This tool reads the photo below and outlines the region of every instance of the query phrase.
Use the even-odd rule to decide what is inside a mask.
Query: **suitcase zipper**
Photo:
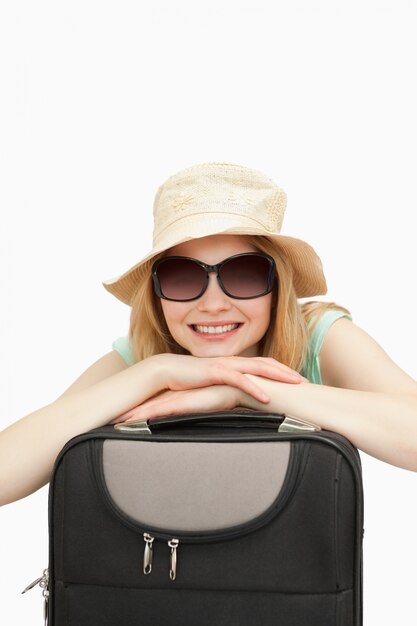
[[[21,593],[23,594],[35,587],[37,584],[42,590],[42,594],[44,599],[43,614],[44,626],[47,626],[48,622],[48,615],[49,583],[49,573],[48,569],[44,569],[42,576],[36,579],[25,588]]]
[[[152,570],[153,547],[152,545],[155,539],[153,536],[145,532],[143,535],[145,543],[143,562],[143,573],[148,576]],[[170,549],[170,559],[169,576],[172,581],[176,580],[177,562],[177,549],[180,541],[177,538],[173,538],[167,542]]]
[[[177,561],[177,549],[179,544],[179,540],[174,538],[169,541],[168,540],[168,545],[171,549],[170,558],[170,570],[169,574],[172,581],[174,581],[176,577]]]
[[[144,555],[143,560],[143,572],[145,575],[149,575],[152,569],[152,565],[153,549],[152,544],[155,538],[149,534],[145,532],[143,535],[145,543]]]

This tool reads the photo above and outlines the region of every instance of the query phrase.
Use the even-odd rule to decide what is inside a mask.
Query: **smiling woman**
[[[286,201],[284,192],[261,173],[233,164],[211,163],[191,167],[173,176],[158,190],[154,206],[155,226],[153,251],[117,280],[104,282],[105,288],[132,307],[129,337],[117,339],[113,346],[130,366],[162,353],[223,359],[222,366],[234,368],[224,357],[243,357],[273,359],[273,365],[290,368],[294,379],[283,380],[283,371],[253,376],[242,367],[241,373],[267,393],[269,409],[279,412],[288,412],[345,435],[358,447],[379,458],[399,466],[417,470],[417,447],[409,444],[409,436],[417,434],[417,383],[395,365],[372,338],[354,324],[349,309],[331,302],[299,302],[299,298],[325,294],[327,289],[320,259],[306,242],[280,234]],[[215,266],[234,256],[252,252],[271,258],[274,265],[275,277],[272,288],[243,299],[226,289],[220,269],[204,270],[204,265]],[[158,395],[121,416],[118,420],[148,418],[180,411],[208,410],[206,393],[203,406],[199,401],[199,392],[178,385],[177,394]],[[213,391],[211,410],[240,405],[258,408],[260,399],[218,388]],[[399,434],[391,419],[392,400],[399,410],[407,434]],[[178,291],[173,281],[187,272],[188,297]],[[293,385],[297,372],[320,387]],[[179,213],[176,198],[188,198]],[[235,268],[232,280],[238,280],[240,268]],[[182,362],[171,360],[173,369]],[[392,436],[397,442],[397,448],[392,446]]]
[[[238,406],[294,415],[345,436],[360,449],[391,464],[417,471],[417,383],[397,366],[370,336],[354,324],[349,310],[332,302],[298,301],[327,293],[322,265],[315,251],[305,241],[280,234],[286,203],[285,193],[263,173],[239,165],[226,163],[197,164],[172,176],[158,190],[154,204],[154,239],[152,251],[120,277],[103,283],[108,292],[131,306],[130,335],[114,342],[113,351],[92,364],[63,394],[52,403],[23,418],[0,433],[0,503],[11,502],[32,492],[47,483],[55,458],[66,441],[81,432],[110,423],[165,416],[175,413],[232,409]]]
[[[232,257],[235,261],[229,277],[230,286],[229,290],[240,292],[242,283],[248,289],[248,276],[251,264],[258,265],[252,271],[252,275],[256,274],[261,286],[255,285],[254,295],[240,297],[228,295],[222,287],[218,276],[213,272],[209,275],[206,289],[195,298],[186,301],[161,299],[162,312],[169,332],[175,342],[190,354],[199,357],[246,356],[259,356],[259,343],[269,327],[272,303],[272,281],[268,281],[271,266],[268,262],[259,267],[258,261],[261,257],[244,256],[239,258],[235,256],[243,253],[256,252],[256,248],[237,235],[215,235],[186,242],[169,250],[169,254],[197,258],[211,265]],[[244,259],[245,265],[239,273],[239,266],[235,263]],[[250,284],[253,288],[253,279]]]

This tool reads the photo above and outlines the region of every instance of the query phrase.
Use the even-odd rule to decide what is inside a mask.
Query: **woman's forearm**
[[[69,439],[81,433],[108,423],[122,413],[139,404],[158,391],[157,385],[158,373],[153,366],[140,362],[131,367],[95,384],[90,387],[61,398],[20,419],[0,433],[0,505],[12,502],[31,493],[47,483],[56,457],[61,449]]]
[[[248,402],[252,408],[287,414],[315,423],[324,429],[338,432],[347,438],[359,449],[383,461],[402,468],[417,471],[417,395],[392,394],[344,389],[322,385],[310,384],[291,385],[253,376],[257,384],[270,395],[271,401],[266,405],[249,398]]]

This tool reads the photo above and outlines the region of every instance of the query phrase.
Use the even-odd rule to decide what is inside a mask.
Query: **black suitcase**
[[[48,626],[345,626],[362,625],[362,568],[363,496],[359,452],[343,437],[282,416],[244,410],[202,415],[188,415],[159,419],[123,430],[111,425],[77,436],[66,444],[56,462],[49,491],[49,525],[50,539],[48,605]]]

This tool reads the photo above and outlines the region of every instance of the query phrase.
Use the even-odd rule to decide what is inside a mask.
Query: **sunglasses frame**
[[[219,263],[214,265],[210,265],[191,257],[181,256],[171,256],[163,257],[156,261],[152,266],[152,276],[156,295],[160,298],[171,301],[178,302],[188,302],[200,298],[205,292],[208,286],[209,278],[209,273],[215,273],[220,287],[227,296],[234,299],[243,300],[248,300],[264,296],[271,292],[274,286],[274,282],[276,275],[276,267],[274,259],[270,256],[264,253],[258,252],[249,252],[233,255],[228,257]],[[234,296],[229,293],[222,282],[219,272],[224,265],[234,259],[247,256],[252,256],[261,257],[267,260],[269,264],[268,282],[266,290],[260,294],[255,296]],[[179,259],[192,261],[204,269],[205,273],[205,278],[203,287],[199,294],[193,298],[181,299],[169,298],[163,294],[157,272],[160,265],[168,260],[174,259]]]

